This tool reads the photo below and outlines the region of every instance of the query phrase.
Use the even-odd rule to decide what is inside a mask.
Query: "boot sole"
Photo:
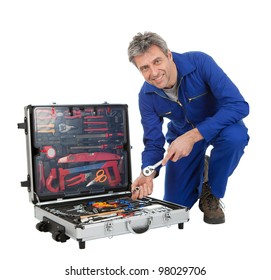
[[[212,224],[220,224],[225,223],[225,217],[223,217],[216,219],[211,219],[205,216],[204,217],[203,219],[205,223]]]

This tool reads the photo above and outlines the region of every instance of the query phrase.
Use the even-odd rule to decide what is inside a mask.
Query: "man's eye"
[[[141,67],[141,72],[146,72],[148,70],[148,66],[145,66]]]
[[[157,59],[156,61],[155,59],[155,64],[157,65],[161,63],[161,59]]]

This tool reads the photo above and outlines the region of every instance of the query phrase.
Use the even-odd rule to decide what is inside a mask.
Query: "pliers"
[[[88,173],[83,173],[76,176],[65,181],[68,183],[67,186],[71,186],[78,185],[80,183],[87,181],[87,178],[91,176],[92,172]]]

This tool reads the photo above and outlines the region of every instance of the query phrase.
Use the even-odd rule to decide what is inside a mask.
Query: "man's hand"
[[[183,157],[184,157],[188,156],[191,152],[195,143],[203,139],[203,137],[200,133],[197,128],[195,128],[191,130],[180,136],[173,141],[169,147],[167,151],[167,153],[162,162],[162,165],[166,165],[166,164],[168,160],[173,160],[171,161],[175,162]]]
[[[153,193],[153,178],[155,177],[156,171],[155,171],[149,176],[145,176],[141,173],[135,180],[132,184],[131,186],[132,194],[132,199],[134,200],[138,198],[140,198],[140,199]]]

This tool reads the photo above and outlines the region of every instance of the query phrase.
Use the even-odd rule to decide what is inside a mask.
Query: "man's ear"
[[[168,59],[173,60],[172,54],[170,50],[169,51],[168,49],[167,54]]]

